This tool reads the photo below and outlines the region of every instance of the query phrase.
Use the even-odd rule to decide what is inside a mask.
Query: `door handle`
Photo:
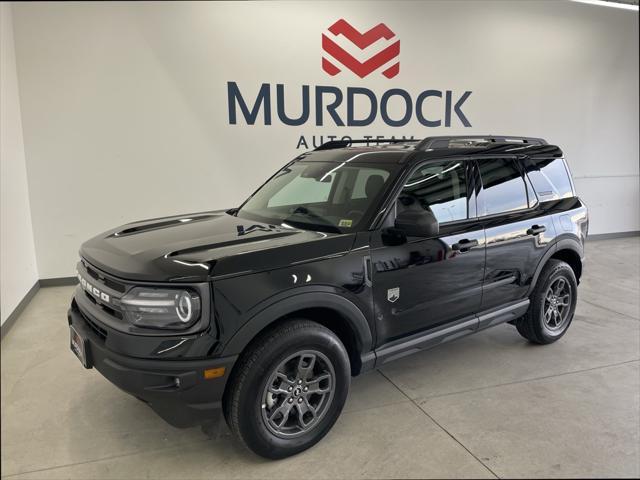
[[[479,244],[478,240],[476,239],[471,240],[467,239],[463,239],[458,242],[452,245],[451,249],[455,251],[466,252],[472,248],[478,246]]]
[[[544,226],[534,225],[526,231],[527,235],[531,235],[536,236],[546,231],[546,227]]]

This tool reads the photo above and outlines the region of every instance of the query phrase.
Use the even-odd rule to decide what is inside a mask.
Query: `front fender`
[[[293,292],[290,296],[271,301],[269,305],[262,308],[247,320],[243,325],[231,338],[223,348],[221,356],[237,355],[242,352],[252,339],[265,328],[282,317],[300,310],[311,308],[327,308],[335,311],[345,318],[355,335],[358,349],[360,354],[366,353],[372,350],[373,344],[371,329],[364,314],[354,303],[340,295],[329,291],[315,290],[303,292]]]

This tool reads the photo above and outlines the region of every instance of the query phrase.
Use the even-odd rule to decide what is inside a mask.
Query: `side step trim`
[[[480,330],[516,319],[525,314],[529,306],[530,302],[528,298],[519,302],[482,315],[478,316],[478,329]]]
[[[421,351],[429,349],[441,344],[476,332],[503,323],[516,319],[526,313],[530,302],[528,298],[490,312],[476,315],[469,319],[461,321],[453,325],[445,326],[437,330],[414,335],[399,343],[394,342],[390,345],[381,347],[375,351],[376,355],[375,367],[378,367],[390,361]]]

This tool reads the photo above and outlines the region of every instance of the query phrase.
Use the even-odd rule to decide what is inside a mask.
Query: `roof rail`
[[[510,136],[482,135],[461,135],[459,136],[446,136],[428,137],[419,142],[414,149],[419,150],[423,150],[441,148],[449,148],[451,141],[456,141],[460,143],[464,143],[468,142],[468,146],[472,146],[476,143],[508,143],[517,142],[525,144],[538,145],[547,145],[546,139],[530,137]]]
[[[458,136],[443,136],[429,137],[422,139],[388,138],[386,139],[351,139],[331,140],[317,147],[314,151],[318,151],[342,148],[355,144],[373,144],[375,145],[383,143],[393,144],[402,143],[416,143],[415,150],[424,150],[433,149],[450,148],[450,143],[453,142],[467,146],[473,146],[478,143],[520,143],[530,145],[547,145],[547,141],[541,138],[514,136],[478,135],[460,135]]]
[[[393,143],[421,142],[421,139],[406,139],[402,138],[380,139],[375,139],[366,139],[332,140],[325,143],[314,149],[314,151],[328,150],[333,149],[344,148],[349,146],[353,144],[373,144],[388,143],[395,144]]]

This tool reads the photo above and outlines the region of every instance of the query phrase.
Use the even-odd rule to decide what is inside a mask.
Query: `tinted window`
[[[405,209],[417,209],[430,210],[440,223],[467,219],[467,208],[465,170],[465,162],[449,162],[431,163],[420,167],[407,182],[398,199],[398,210]]]
[[[529,178],[541,202],[542,201],[556,200],[563,198],[572,197],[573,193],[571,183],[568,172],[562,159],[527,159],[524,164]]]
[[[528,201],[525,183],[519,170],[512,160],[504,159],[492,159],[490,160],[479,160],[478,163],[483,186],[483,190],[480,195],[479,200],[484,207],[484,216],[528,208]]]

